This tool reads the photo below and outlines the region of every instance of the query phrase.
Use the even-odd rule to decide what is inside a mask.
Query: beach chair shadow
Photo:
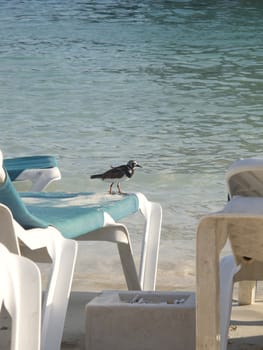
[[[1,282],[0,295],[0,312],[4,307],[10,316],[12,321],[11,328],[11,350],[40,350],[40,336],[41,314],[41,282],[39,268],[31,261],[18,255],[10,253],[4,245],[0,244],[0,278]]]
[[[206,216],[201,219],[197,229],[196,266],[197,283],[196,286],[196,342],[197,350],[206,349],[225,350],[227,347],[228,329],[231,315],[233,284],[240,281],[262,280],[263,256],[263,198],[259,197],[244,197],[238,196],[231,199],[222,210],[216,213]],[[225,245],[228,239],[231,245],[233,255],[221,257],[222,250]]]

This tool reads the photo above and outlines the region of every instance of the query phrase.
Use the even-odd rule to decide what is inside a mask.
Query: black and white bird
[[[129,180],[133,175],[136,167],[140,167],[143,168],[134,160],[130,160],[126,165],[116,166],[118,167],[113,167],[104,173],[93,175],[89,178],[94,179],[99,178],[106,182],[110,182],[111,184],[110,183],[109,193],[112,194],[112,187],[116,182],[117,184],[118,191],[120,194],[122,193],[120,187],[120,182]]]

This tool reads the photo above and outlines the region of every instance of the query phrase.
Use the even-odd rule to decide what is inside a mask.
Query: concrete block
[[[188,292],[149,292],[133,291],[121,292],[119,291],[111,292],[105,291],[86,305],[86,323],[85,342],[86,350],[158,350],[162,349],[169,350],[195,350],[195,294]]]

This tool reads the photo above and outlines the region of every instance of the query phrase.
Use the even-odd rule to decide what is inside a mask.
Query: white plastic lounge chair
[[[11,343],[11,350],[40,350],[40,336],[41,314],[41,281],[39,269],[33,262],[23,257],[10,253],[4,245],[0,244],[0,279],[1,283],[0,292],[0,312],[3,304],[10,315],[12,320]]]
[[[139,193],[121,196],[114,196],[106,194],[82,193],[46,193],[22,193],[20,194],[29,211],[38,218],[56,227],[62,233],[64,237],[79,240],[107,241],[117,243],[118,248],[123,270],[126,280],[128,289],[139,290],[154,290],[155,288],[161,224],[161,208],[159,204],[148,201],[145,196]],[[135,213],[140,210],[146,219],[144,236],[142,238],[142,248],[139,275],[134,261],[129,232],[126,226],[116,222],[123,218]]]
[[[41,191],[45,189],[52,181],[61,179],[60,171],[57,164],[56,158],[53,156],[40,155],[42,156],[34,156],[20,157],[4,159],[4,165],[8,172],[9,176],[12,181],[31,181],[31,186],[30,191]]]
[[[128,198],[122,197],[115,198],[107,196],[100,196],[89,193],[67,194],[57,194],[35,195],[26,193],[21,195],[26,203],[30,203],[33,199],[34,205],[29,207],[33,214],[37,209],[37,214],[58,228],[59,228],[64,236],[80,240],[96,240],[117,242],[123,269],[129,289],[136,289],[151,290],[155,289],[158,256],[161,227],[162,212],[159,204],[148,201],[144,195],[140,193],[134,194]],[[61,178],[59,170],[55,158],[51,156],[35,156],[11,159],[5,159],[4,164],[8,166],[8,171],[12,181],[31,179],[32,183],[31,191],[40,191],[46,187],[51,181]],[[137,211],[141,211],[145,219],[145,228],[143,237],[141,259],[139,273],[139,278],[135,267],[128,230],[125,226],[114,222],[122,218],[131,215]],[[76,216],[85,221],[80,231],[75,229]],[[61,210],[56,207],[64,206],[68,206],[67,210],[68,220],[61,216]],[[81,206],[75,204],[78,199],[84,200],[86,204],[81,212]],[[74,221],[73,227],[69,224],[73,217]],[[46,209],[44,214],[43,205]],[[122,198],[123,201],[118,200]]]
[[[77,251],[77,246],[76,242],[64,238],[57,229],[51,226],[47,226],[39,222],[28,212],[14,188],[12,193],[10,192],[9,204],[13,210],[12,214],[7,206],[0,204],[0,242],[6,246],[11,253],[20,254],[20,245],[25,246],[34,251],[44,247],[52,264],[51,273],[48,286],[44,298],[42,310],[41,341],[41,350],[59,350],[63,332],[64,324],[72,281]],[[0,187],[2,190],[7,186],[13,188],[11,181],[7,178],[6,182]],[[4,197],[0,195],[0,202],[6,201]],[[19,223],[23,222],[25,228]],[[18,221],[14,220],[14,215]]]
[[[8,177],[5,186],[0,186],[0,201],[10,208],[15,219],[24,228],[38,227],[51,225],[57,228],[65,238],[84,240],[108,241],[117,243],[122,265],[128,288],[133,289],[153,290],[155,287],[160,235],[162,213],[160,205],[153,202],[149,202],[142,193],[120,196],[102,195],[87,193],[73,193],[21,192],[19,196]],[[137,272],[130,241],[129,233],[125,225],[115,222],[136,212],[141,211],[145,219],[145,230],[142,239],[142,249],[139,274]],[[21,215],[21,197],[26,205],[23,211],[27,210],[26,220]],[[27,221],[30,215],[30,222]],[[18,208],[16,203],[19,203]]]
[[[196,294],[196,349],[199,350],[209,349],[214,350],[226,350],[227,346],[227,338],[232,302],[232,288],[234,282],[248,280],[262,280],[263,262],[263,234],[262,230],[263,224],[263,198],[259,197],[247,197],[237,196],[230,200],[226,205],[222,211],[207,216],[201,219],[197,231],[196,266],[197,283]],[[234,256],[228,256],[223,258],[220,265],[220,254],[228,238],[230,242]]]
[[[233,198],[233,197],[238,195],[243,196],[263,197],[263,158],[247,158],[245,159],[240,159],[234,162],[229,168],[226,173],[226,181],[228,189],[229,198]],[[255,298],[256,286],[256,281],[241,281],[239,287],[239,303],[244,305],[253,303]]]

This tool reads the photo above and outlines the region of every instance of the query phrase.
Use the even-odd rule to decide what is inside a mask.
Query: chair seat
[[[114,221],[118,221],[125,217],[135,213],[139,210],[139,201],[136,194],[132,194],[119,196],[119,195],[114,196],[100,193],[87,193],[83,192],[77,193],[66,193],[54,192],[50,193],[42,192],[38,193],[34,192],[21,192],[20,195],[30,213],[48,225],[52,225],[60,231],[65,238],[76,238],[82,235],[100,228],[104,227],[104,214],[105,212],[111,216]]]

